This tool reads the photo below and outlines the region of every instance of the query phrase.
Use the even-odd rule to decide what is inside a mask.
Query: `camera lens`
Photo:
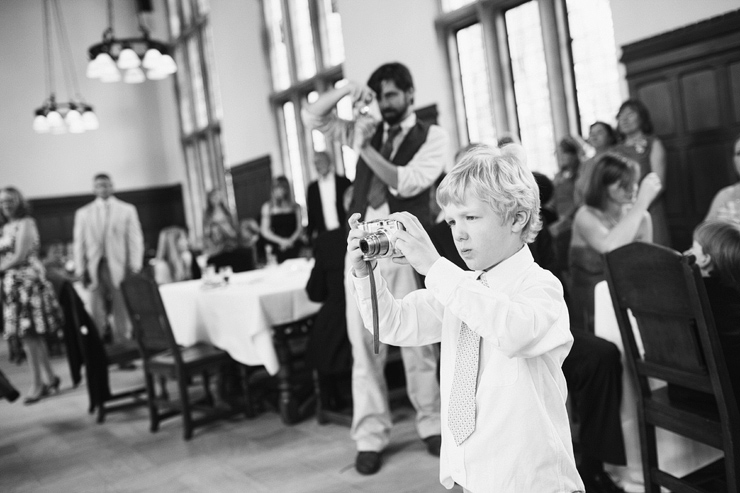
[[[387,234],[373,234],[361,239],[359,245],[361,250],[366,257],[377,257],[386,255],[390,247],[390,243]]]

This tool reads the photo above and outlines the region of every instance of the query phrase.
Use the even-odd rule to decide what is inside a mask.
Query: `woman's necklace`
[[[638,135],[628,137],[626,140],[626,144],[634,148],[638,154],[642,154],[646,151],[648,143],[647,139],[642,133],[636,134]]]

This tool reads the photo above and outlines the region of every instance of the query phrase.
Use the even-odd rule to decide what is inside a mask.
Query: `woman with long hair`
[[[235,221],[219,190],[211,190],[207,196],[207,202],[204,217],[204,253],[209,257],[236,248],[238,241],[237,239],[238,235]]]
[[[649,173],[638,187],[639,168],[635,162],[608,151],[597,162],[585,199],[585,204],[578,209],[574,219],[569,254],[570,287],[569,296],[572,329],[594,333],[594,286],[605,278],[603,254],[634,241],[652,241],[653,235],[651,218],[647,211],[649,206],[661,190],[661,182],[656,173]]]
[[[157,284],[163,284],[200,278],[201,272],[196,260],[196,254],[190,249],[186,230],[177,226],[171,226],[163,229],[159,235],[157,251],[154,263],[154,274]]]
[[[279,176],[273,180],[271,199],[262,206],[261,214],[262,218],[261,227],[261,234],[268,244],[273,248],[279,263],[286,259],[298,257],[302,244],[300,240],[302,233],[301,207],[294,201],[289,182],[285,176]]]
[[[634,99],[628,99],[621,106],[617,115],[617,127],[620,137],[620,142],[614,146],[613,151],[638,163],[640,169],[639,180],[643,179],[647,174],[652,172],[656,173],[661,182],[665,187],[667,170],[666,155],[665,149],[661,141],[654,133],[654,129],[648,109],[641,101]],[[671,244],[666,215],[665,204],[665,194],[661,193],[653,202],[649,211],[651,215],[653,226],[654,243],[670,247]]]
[[[59,392],[60,378],[52,371],[45,336],[53,333],[62,325],[62,313],[53,289],[46,277],[44,268],[38,257],[39,235],[35,221],[30,216],[28,204],[16,188],[6,187],[0,191],[0,222],[4,223],[0,240],[0,273],[2,277],[3,317],[3,333],[5,338],[18,338],[22,342],[32,374],[32,386],[23,403],[31,404],[50,394]]]

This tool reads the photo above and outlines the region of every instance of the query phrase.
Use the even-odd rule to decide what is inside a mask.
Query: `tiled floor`
[[[54,368],[62,378],[62,393],[30,406],[24,406],[21,398],[13,404],[0,400],[0,492],[162,492],[278,492],[283,493],[420,492],[447,492],[438,482],[438,460],[428,454],[415,432],[412,410],[403,407],[396,412],[391,445],[384,456],[384,466],[378,474],[368,477],[359,475],[353,468],[355,450],[347,428],[334,424],[320,425],[312,418],[293,426],[285,426],[275,413],[266,412],[251,420],[241,417],[197,429],[191,442],[183,442],[181,423],[177,418],[163,423],[158,433],[149,433],[147,410],[143,407],[108,415],[106,423],[99,425],[87,411],[88,402],[84,382],[77,388],[71,388],[66,360],[62,357],[53,359]],[[8,362],[6,343],[0,342],[0,367],[23,394],[30,385],[28,365],[17,366]],[[134,383],[141,380],[141,369],[133,371],[112,371],[112,384],[116,389],[128,381]]]

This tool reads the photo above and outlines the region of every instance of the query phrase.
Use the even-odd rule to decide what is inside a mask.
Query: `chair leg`
[[[157,432],[159,427],[159,416],[156,392],[154,378],[150,373],[146,372],[145,375],[145,381],[147,396],[150,419],[150,432]]]
[[[169,394],[167,388],[167,381],[165,377],[160,377],[160,384],[161,392],[160,397],[162,400],[169,401]]]
[[[187,378],[182,375],[178,375],[178,387],[180,394],[180,400],[182,408],[182,413],[184,432],[184,440],[190,440],[193,433],[193,426],[189,395],[188,392]]]
[[[99,404],[98,407],[97,423],[100,424],[104,423],[105,419],[105,414],[106,414],[105,410],[105,406],[103,404]]]
[[[314,385],[314,389],[316,400],[316,419],[319,424],[326,424],[328,421],[325,416],[323,411],[325,406],[325,401],[326,397],[322,390],[321,379],[318,371],[314,369],[312,374],[313,378]]]
[[[253,407],[251,392],[249,386],[249,380],[250,376],[248,366],[239,364],[240,373],[240,377],[242,390],[244,398],[245,413],[245,417],[249,418],[253,418],[255,414]]]
[[[214,398],[211,391],[210,382],[210,375],[207,371],[203,371],[202,374],[203,383],[205,396],[205,401],[206,405],[213,407],[214,405]]]

